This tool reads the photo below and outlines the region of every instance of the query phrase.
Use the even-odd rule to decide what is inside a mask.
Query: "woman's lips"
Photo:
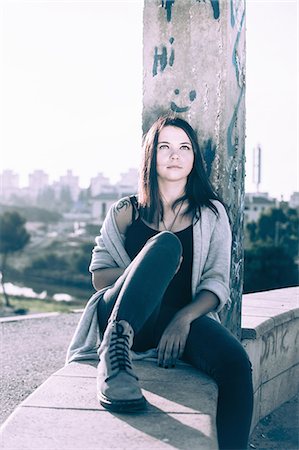
[[[180,169],[183,167],[179,166],[173,165],[175,166],[167,166],[167,168],[172,169],[173,168]]]

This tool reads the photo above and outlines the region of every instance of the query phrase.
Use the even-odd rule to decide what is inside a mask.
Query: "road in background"
[[[0,406],[0,423],[2,423],[12,412],[18,404],[22,401],[52,374],[64,365],[66,352],[72,336],[75,330],[80,317],[79,313],[70,313],[41,318],[27,319],[16,321],[0,323],[0,337],[1,341],[0,360],[1,391]]]

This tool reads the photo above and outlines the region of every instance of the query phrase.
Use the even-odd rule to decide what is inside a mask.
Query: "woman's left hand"
[[[177,359],[182,356],[185,348],[185,346],[190,330],[191,323],[186,316],[181,316],[179,312],[172,320],[166,328],[161,338],[157,348],[158,352],[158,364],[165,368],[174,367]]]

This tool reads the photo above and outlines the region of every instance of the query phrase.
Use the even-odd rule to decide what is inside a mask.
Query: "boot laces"
[[[129,347],[130,336],[124,333],[124,328],[121,324],[117,323],[116,324],[115,330],[112,331],[111,339],[111,343],[109,353],[112,371],[113,370],[117,369],[126,371],[127,369],[132,370],[132,365],[130,355],[130,345]]]

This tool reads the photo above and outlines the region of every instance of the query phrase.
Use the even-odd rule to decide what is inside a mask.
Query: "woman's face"
[[[193,168],[194,156],[192,145],[188,136],[183,129],[173,126],[165,126],[159,133],[157,148],[157,174],[160,179],[171,181],[178,181],[185,180],[187,183],[187,178]]]

